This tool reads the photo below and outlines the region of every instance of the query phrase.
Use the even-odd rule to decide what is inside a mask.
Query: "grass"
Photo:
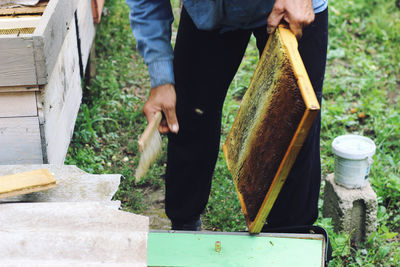
[[[331,266],[394,266],[400,262],[399,234],[400,230],[400,153],[400,105],[399,100],[400,56],[400,12],[394,1],[356,1],[351,1],[344,5],[336,5],[331,2],[329,30],[330,34],[327,71],[324,90],[324,102],[322,112],[323,119],[321,135],[323,173],[329,173],[333,171],[333,156],[330,148],[333,138],[344,133],[355,133],[367,136],[375,141],[377,149],[370,175],[370,181],[378,197],[378,230],[365,243],[355,247],[350,246],[348,236],[335,234],[331,231],[333,237],[334,257]],[[319,223],[323,224],[327,221],[321,218]]]
[[[330,266],[396,266],[400,261],[400,152],[400,11],[393,0],[353,0],[345,3],[330,1],[329,42],[328,62],[324,87],[322,113],[321,152],[323,176],[334,171],[331,143],[336,136],[347,133],[355,133],[367,136],[375,141],[377,149],[370,175],[370,181],[378,197],[378,230],[363,243],[356,246],[352,245],[348,234],[334,232],[330,219],[320,217],[317,223],[328,230],[334,251]],[[137,138],[144,128],[145,120],[141,112],[150,84],[146,67],[136,50],[128,19],[128,9],[123,0],[112,0],[105,2],[108,12],[97,29],[96,42],[96,62],[97,75],[86,86],[83,100],[76,124],[74,135],[65,164],[74,164],[91,173],[122,173],[124,177],[116,197],[122,201],[124,209],[138,213],[144,212],[149,206],[146,196],[149,189],[162,191],[164,186],[163,177],[166,159],[165,153],[158,159],[157,166],[148,173],[142,182],[136,184],[133,178],[133,171],[138,161]],[[221,152],[215,172],[210,199],[202,219],[208,229],[220,231],[245,231],[245,223],[229,172],[228,172]],[[229,131],[239,105],[240,99],[248,85],[258,59],[258,53],[253,38],[240,68],[232,84],[224,106],[222,142]],[[174,13],[178,11],[178,1],[174,1]],[[178,26],[175,20],[174,29]]]

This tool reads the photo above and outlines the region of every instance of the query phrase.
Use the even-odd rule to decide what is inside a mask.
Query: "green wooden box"
[[[148,238],[148,266],[256,266],[283,267],[287,266],[306,267],[319,267],[324,266],[325,252],[325,239],[323,235],[317,234],[294,234],[272,233],[263,233],[256,235],[251,235],[247,233],[226,233],[204,232],[172,232],[150,232]],[[220,251],[216,244],[219,240],[220,246]]]

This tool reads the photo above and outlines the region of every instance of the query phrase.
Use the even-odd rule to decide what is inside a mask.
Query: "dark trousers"
[[[174,53],[175,86],[177,97],[176,111],[180,127],[179,134],[169,134],[167,171],[166,176],[166,214],[174,223],[185,223],[198,219],[205,208],[210,193],[212,177],[220,145],[221,117],[223,103],[230,84],[241,62],[252,33],[257,39],[257,48],[262,51],[268,38],[266,31],[266,26],[251,30],[238,30],[222,33],[218,30],[212,31],[203,31],[197,29],[187,12],[183,8]],[[318,213],[318,200],[321,178],[319,137],[320,139],[320,117],[318,117],[310,130],[310,132],[274,205],[267,220],[267,227],[303,225],[315,223]],[[299,41],[299,50],[317,97],[321,102],[323,80],[325,69],[327,46],[327,10],[316,15],[314,23],[303,30],[303,38]]]

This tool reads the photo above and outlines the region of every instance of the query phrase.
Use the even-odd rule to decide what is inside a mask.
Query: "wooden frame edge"
[[[248,216],[247,216],[248,214],[247,209],[245,205],[243,197],[238,188],[236,183],[234,183],[235,189],[237,193],[238,198],[241,206],[242,211],[243,211],[246,222],[247,225],[249,226],[251,222],[248,220]]]
[[[292,32],[284,26],[280,25],[279,28],[279,33],[282,44],[286,47],[289,57],[291,63],[293,67],[294,72],[300,89],[301,94],[306,105],[307,109],[317,110],[321,109],[319,103],[316,97],[311,83],[309,79],[308,74],[306,70],[300,55],[298,51],[298,43],[296,38]]]
[[[251,221],[248,219],[247,212],[243,197],[239,191],[235,182],[234,183],[242,210],[245,216],[250,234],[256,234],[260,232],[271,209],[282,188],[299,152],[320,109],[320,106],[315,94],[304,65],[298,50],[298,45],[297,40],[291,31],[281,24],[278,29],[280,41],[287,51],[290,62],[293,67],[294,74],[295,74],[302,98],[306,107],[306,109],[296,130],[277,172],[267,193],[255,219]],[[222,147],[228,169],[232,173],[229,164],[229,159],[227,145],[227,140]],[[258,64],[259,65],[266,53],[263,52]],[[271,42],[271,38],[269,38],[266,45],[266,49]],[[248,87],[250,88],[253,82],[254,74]],[[237,116],[234,121],[232,127],[236,124]],[[226,140],[230,139],[230,132]],[[241,112],[239,108],[238,113]]]
[[[29,92],[38,91],[40,90],[38,85],[28,85],[26,86],[1,86],[0,89],[0,93],[18,92]]]
[[[228,151],[227,145],[225,142],[222,146],[222,148],[225,159],[226,164],[229,171],[231,172],[231,169],[229,164]]]
[[[293,67],[294,74],[297,78],[297,82],[304,102],[306,107],[306,110],[299,124],[282,161],[267,193],[256,217],[248,226],[250,233],[259,233],[261,230],[269,213],[272,208],[289,173],[313,123],[320,109],[319,103],[316,97],[312,86],[298,50],[298,43],[296,38],[292,32],[283,25],[280,25],[278,29],[281,42],[287,50],[290,62]]]
[[[51,18],[51,17],[55,10],[59,0],[57,1],[52,0],[54,1],[49,1],[45,9],[44,10],[40,20],[33,34],[34,35],[39,35],[39,36],[43,35],[48,23]]]

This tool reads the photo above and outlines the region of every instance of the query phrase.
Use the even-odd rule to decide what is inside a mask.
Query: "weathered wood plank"
[[[52,72],[65,38],[69,30],[71,30],[71,22],[77,6],[77,0],[66,1],[58,0],[51,0],[48,5],[33,35],[35,50],[35,56],[37,68],[37,76],[38,84],[46,84],[48,77]]]
[[[44,11],[47,5],[48,1],[46,1],[38,3],[36,6],[28,7],[24,7],[4,8],[0,8],[0,15],[13,15],[32,14],[42,14]]]
[[[29,92],[38,91],[40,90],[38,86],[36,85],[32,85],[28,86],[8,86],[0,87],[0,93],[17,92]]]
[[[33,54],[33,39],[30,37],[19,38],[3,36],[0,35],[0,57],[1,61],[0,68],[0,86],[12,86],[37,84],[35,60]]]
[[[0,29],[8,29],[27,28],[34,28],[38,25],[41,18],[41,16],[29,16],[25,17],[12,18],[8,17],[4,18],[0,17]]]
[[[81,50],[81,57],[83,65],[83,71],[85,71],[94,37],[95,35],[95,28],[94,26],[91,5],[91,0],[80,0],[77,9],[78,28]]]
[[[36,97],[35,92],[12,92],[8,93],[0,93],[0,117],[8,117],[37,116],[37,112]]]
[[[6,198],[29,193],[47,190],[56,186],[56,181],[51,173],[46,169],[37,170],[19,173],[11,175],[0,176],[0,198]]]
[[[35,62],[36,84],[41,85],[43,85],[47,83],[48,76],[51,74],[47,73],[46,62],[46,56],[44,50],[44,41],[42,37],[38,36],[33,36],[33,44],[34,48],[33,51],[33,55]]]
[[[43,163],[38,117],[20,117],[16,118],[0,118],[0,164],[39,164]]]
[[[43,110],[45,121],[45,128],[46,146],[48,162],[62,164],[64,161],[72,135],[82,96],[79,62],[79,57],[77,45],[75,22],[74,20],[70,23],[71,27],[66,37],[53,72],[40,97],[43,105]]]
[[[149,224],[147,217],[108,208],[98,203],[82,202],[70,202],[68,203],[24,203],[4,204],[0,205],[0,224],[2,228],[2,237],[0,241],[0,258],[2,262],[30,262],[25,266],[31,266],[32,263],[42,266],[48,263],[56,263],[55,266],[63,265],[63,263],[73,261],[73,266],[86,266],[91,265],[96,266],[101,263],[116,264],[131,264],[131,266],[146,266],[147,260],[147,239]]]
[[[29,202],[56,202],[95,201],[110,202],[117,190],[120,183],[121,175],[119,174],[103,174],[101,175],[89,174],[81,170],[75,166],[52,164],[49,165],[46,164],[42,165],[0,165],[0,176],[5,175],[10,175],[21,172],[43,168],[48,169],[54,176],[57,181],[58,186],[48,191],[34,193],[0,200],[0,202],[14,202],[18,201]]]

